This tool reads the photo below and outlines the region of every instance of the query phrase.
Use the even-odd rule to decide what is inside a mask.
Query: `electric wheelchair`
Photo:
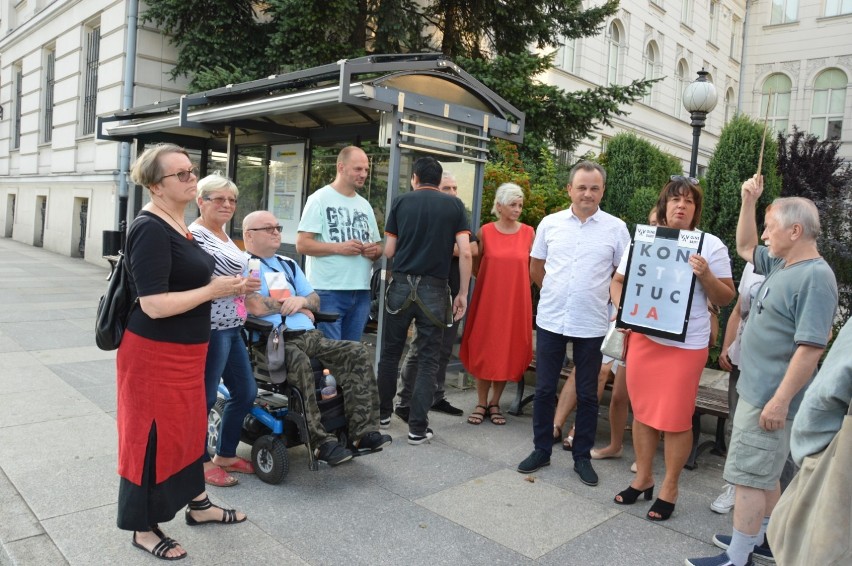
[[[252,446],[251,459],[256,475],[266,483],[279,484],[289,472],[287,449],[302,444],[307,445],[309,469],[318,470],[318,465],[308,431],[305,415],[306,395],[275,372],[270,371],[267,364],[266,347],[268,336],[273,330],[273,323],[249,315],[242,330],[254,376],[258,386],[258,393],[253,407],[244,419],[240,440]],[[341,445],[348,446],[343,396],[338,388],[338,394],[330,399],[321,399],[319,392],[322,386],[322,366],[315,360],[311,360],[314,371],[317,401],[320,411],[322,424],[326,431],[336,435]],[[208,434],[207,449],[210,454],[215,453],[224,407],[230,395],[224,384],[220,383],[218,399],[208,416]],[[316,322],[332,322],[338,318],[338,314],[324,313],[315,313]]]

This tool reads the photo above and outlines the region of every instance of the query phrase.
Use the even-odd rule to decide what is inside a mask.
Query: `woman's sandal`
[[[573,426],[568,435],[563,440],[562,444],[563,450],[568,451],[573,451],[573,441],[574,437],[571,433],[575,431]]]
[[[616,495],[614,502],[620,505],[630,505],[634,504],[640,495],[643,495],[646,501],[650,501],[653,497],[654,486],[653,485],[644,490],[640,490],[636,489],[631,486]]]
[[[247,517],[243,517],[242,519],[238,519],[236,510],[230,509],[225,509],[211,503],[209,497],[205,497],[202,501],[190,501],[185,512],[185,520],[187,525],[194,526],[210,523],[215,523],[232,524],[244,522]],[[201,521],[197,520],[191,516],[191,511],[203,511],[212,508],[216,508],[223,511],[223,517],[220,519],[212,519]]]
[[[499,405],[489,405],[487,408],[488,415],[492,424],[497,425],[506,425],[506,420],[502,414]],[[491,410],[495,408],[497,410]]]
[[[242,458],[237,458],[234,463],[227,465],[220,466],[224,471],[228,473],[256,474],[252,463]]]
[[[647,513],[647,518],[652,521],[664,521],[669,519],[675,508],[675,503],[673,503],[657,498]],[[655,512],[659,517],[651,515]]]
[[[474,411],[468,416],[467,421],[469,424],[476,425],[480,425],[483,421],[486,416],[488,409],[485,405],[476,405]],[[483,408],[483,412],[478,412],[477,409]]]
[[[170,550],[180,546],[178,542],[164,535],[163,532],[156,527],[154,527],[150,530],[159,537],[160,541],[150,550],[136,541],[136,533],[134,530],[132,537],[132,545],[160,559],[172,561],[185,558],[187,554],[185,550],[182,555],[175,556],[168,556],[166,553]]]

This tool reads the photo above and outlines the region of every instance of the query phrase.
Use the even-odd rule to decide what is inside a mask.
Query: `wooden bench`
[[[692,422],[693,441],[692,450],[684,468],[691,470],[696,469],[698,457],[708,449],[715,455],[726,456],[725,432],[726,422],[730,415],[727,391],[700,385],[697,394]],[[523,413],[523,408],[533,400],[534,394],[524,396],[525,386],[525,380],[518,382],[516,396],[508,411],[510,415],[518,416]],[[700,443],[701,415],[707,415],[716,417],[716,424],[715,439]],[[560,379],[568,379],[574,363],[570,362],[560,370]],[[535,371],[536,367],[535,359],[533,359],[526,371]],[[612,391],[612,381],[606,384],[605,389]]]
[[[519,416],[523,414],[523,408],[533,400],[535,394],[524,396],[525,386],[525,376],[517,383],[517,388],[516,395],[508,411],[509,415]],[[563,366],[560,372],[560,379],[567,380],[574,366],[573,361],[569,360],[567,364]],[[536,371],[536,361],[533,357],[526,371]]]
[[[692,423],[693,439],[693,446],[685,468],[691,470],[695,469],[697,465],[696,460],[703,452],[712,447],[711,453],[720,456],[726,456],[725,432],[726,422],[730,415],[727,391],[703,386],[699,386]],[[701,415],[708,415],[716,417],[716,424],[715,439],[700,444],[701,420]]]

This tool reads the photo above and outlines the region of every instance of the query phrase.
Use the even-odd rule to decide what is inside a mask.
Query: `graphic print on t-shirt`
[[[270,297],[276,300],[281,301],[293,295],[295,291],[283,273],[277,272],[266,272],[264,275]]]
[[[339,207],[327,207],[325,211],[326,219],[330,241],[335,242],[343,242],[351,240],[356,240],[369,244],[372,240],[370,236],[370,227],[368,217],[365,213],[345,207],[341,206]]]

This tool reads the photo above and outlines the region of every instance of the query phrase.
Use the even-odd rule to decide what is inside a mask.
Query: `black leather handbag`
[[[130,276],[123,253],[119,252],[119,257],[105,293],[101,298],[97,309],[95,333],[96,343],[101,350],[109,351],[117,349],[120,343],[130,315],[138,300],[133,294],[130,284]]]

